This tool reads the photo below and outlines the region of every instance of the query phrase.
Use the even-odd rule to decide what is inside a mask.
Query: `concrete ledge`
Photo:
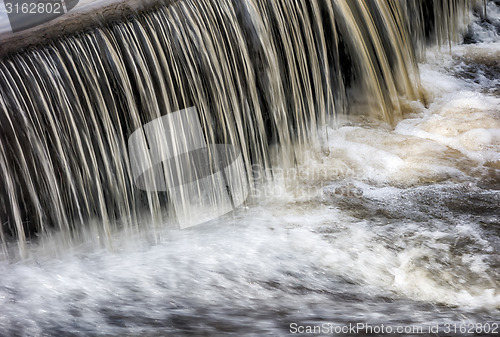
[[[128,15],[149,9],[155,6],[171,4],[177,0],[118,0],[111,3],[108,1],[87,3],[81,6],[79,5],[73,10],[66,14],[53,20],[32,28],[16,33],[9,32],[0,34],[0,60],[10,55],[38,45],[44,44],[61,36],[70,35],[91,27],[101,26],[107,22],[121,19]]]

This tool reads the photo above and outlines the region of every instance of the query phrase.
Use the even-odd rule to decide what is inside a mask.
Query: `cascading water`
[[[350,101],[364,104],[362,114],[371,112],[391,123],[401,118],[400,99],[414,100],[419,98],[418,77],[409,33],[402,27],[408,14],[399,2],[291,1],[264,2],[260,1],[181,1],[132,17],[128,20],[92,29],[74,36],[59,39],[39,48],[8,57],[0,64],[2,131],[3,199],[1,211],[5,236],[16,236],[23,251],[29,231],[41,234],[51,226],[67,232],[91,219],[97,219],[108,234],[112,223],[119,218],[122,225],[137,224],[139,215],[146,207],[156,223],[158,214],[168,195],[142,193],[133,186],[126,148],[129,135],[144,124],[161,116],[191,106],[198,108],[207,141],[232,144],[241,149],[248,173],[257,165],[265,172],[271,163],[269,143],[279,144],[281,153],[273,156],[293,158],[294,148],[309,142],[328,119],[344,113]]]
[[[467,322],[494,324],[500,303],[498,258],[499,174],[499,103],[495,65],[498,7],[489,1],[489,19],[467,25],[483,2],[459,0],[428,1],[258,0],[179,0],[156,7],[4,56],[0,61],[0,209],[2,252],[0,268],[0,335],[160,335],[287,334],[293,324],[317,327],[326,322],[338,326],[352,323],[384,324],[446,328],[445,323],[458,325],[464,316]],[[172,191],[145,191],[138,188],[129,151],[129,137],[148,123],[190,107],[196,107],[205,143],[231,145],[241,153],[244,181],[250,188],[248,204],[229,215],[189,229],[177,230]],[[174,161],[166,175],[192,174],[184,161]],[[465,33],[475,42],[492,40],[476,49],[456,45]],[[192,119],[175,124],[190,137],[195,137]],[[214,208],[220,206],[216,196],[227,192],[224,184],[211,194]],[[189,205],[188,191],[179,188],[181,204]],[[185,143],[172,141],[174,152],[183,154]],[[195,191],[206,194],[200,184]],[[194,218],[199,209],[189,209]]]

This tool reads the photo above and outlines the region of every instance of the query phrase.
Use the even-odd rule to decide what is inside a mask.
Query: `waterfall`
[[[118,227],[133,231],[147,223],[157,224],[164,221],[171,202],[167,192],[142,191],[135,186],[127,146],[130,135],[149,122],[185,108],[196,107],[206,144],[230,144],[240,151],[249,189],[272,178],[269,169],[277,165],[293,165],[297,149],[313,146],[320,141],[322,129],[341,114],[361,114],[393,124],[403,117],[405,101],[421,99],[417,62],[426,43],[443,43],[455,39],[466,21],[472,1],[458,0],[435,1],[253,0],[182,0],[149,9],[118,21],[109,22],[58,38],[4,57],[0,61],[0,221],[4,255],[13,244],[23,252],[27,243],[54,230],[67,233],[66,239],[70,242],[78,238],[78,227],[94,224],[99,235],[106,238]]]

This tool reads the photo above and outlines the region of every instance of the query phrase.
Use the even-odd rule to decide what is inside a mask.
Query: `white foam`
[[[500,6],[495,5],[494,1],[487,1],[487,17],[489,22],[480,22],[476,20],[471,23],[469,28],[472,33],[474,38],[479,42],[483,42],[487,43],[496,42],[500,40],[500,36],[496,28],[496,27],[500,27]]]
[[[23,334],[42,334],[54,327],[64,326],[93,334],[148,333],[147,327],[137,328],[143,318],[166,323],[169,316],[181,316],[192,324],[206,317],[213,321],[246,320],[245,316],[259,311],[257,319],[266,332],[276,332],[277,313],[317,319],[318,313],[375,320],[392,315],[394,320],[405,321],[418,310],[414,302],[408,304],[411,312],[401,312],[398,301],[410,301],[446,304],[434,312],[448,319],[451,311],[468,316],[469,310],[479,309],[497,313],[500,306],[499,270],[492,261],[497,259],[500,243],[496,237],[489,237],[481,222],[489,219],[485,214],[474,218],[467,209],[457,215],[443,205],[455,202],[452,195],[463,189],[465,198],[473,191],[474,182],[483,180],[490,171],[481,169],[500,161],[500,98],[482,91],[485,80],[477,82],[457,77],[457,67],[463,67],[463,61],[488,62],[496,57],[500,45],[493,43],[476,46],[455,46],[450,54],[432,50],[420,68],[426,102],[411,102],[405,119],[392,128],[380,122],[369,126],[355,119],[340,119],[314,151],[305,152],[291,183],[284,178],[247,209],[205,225],[183,230],[156,228],[154,232],[114,235],[109,250],[100,249],[95,233],[87,233],[89,240],[71,250],[61,251],[56,236],[33,248],[31,260],[14,263],[0,261],[0,335],[14,326]],[[498,189],[481,193],[492,208],[500,198]],[[123,319],[124,329],[109,321],[109,312]],[[344,296],[355,298],[337,304]],[[379,298],[391,298],[388,304]],[[241,311],[240,316],[230,316]]]

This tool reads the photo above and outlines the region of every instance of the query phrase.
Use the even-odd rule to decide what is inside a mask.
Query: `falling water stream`
[[[426,335],[436,326],[440,335],[471,335],[460,330],[461,324],[473,324],[500,333],[500,6],[489,0],[485,20],[481,5],[472,1],[212,0],[181,0],[32,47],[0,59],[0,336],[154,336],[289,335],[294,327],[325,328],[323,335],[335,335],[334,327],[365,324],[358,334],[371,332],[365,325],[413,328],[404,335]],[[245,203],[222,217],[181,230],[168,192],[137,189],[131,166],[128,137],[151,121],[189,107],[196,107],[205,143],[232,145],[241,152],[244,173],[240,177],[251,193]],[[171,168],[180,174],[190,170],[178,162]],[[182,132],[190,133],[190,121],[181,125]],[[197,207],[185,210],[196,217]]]

